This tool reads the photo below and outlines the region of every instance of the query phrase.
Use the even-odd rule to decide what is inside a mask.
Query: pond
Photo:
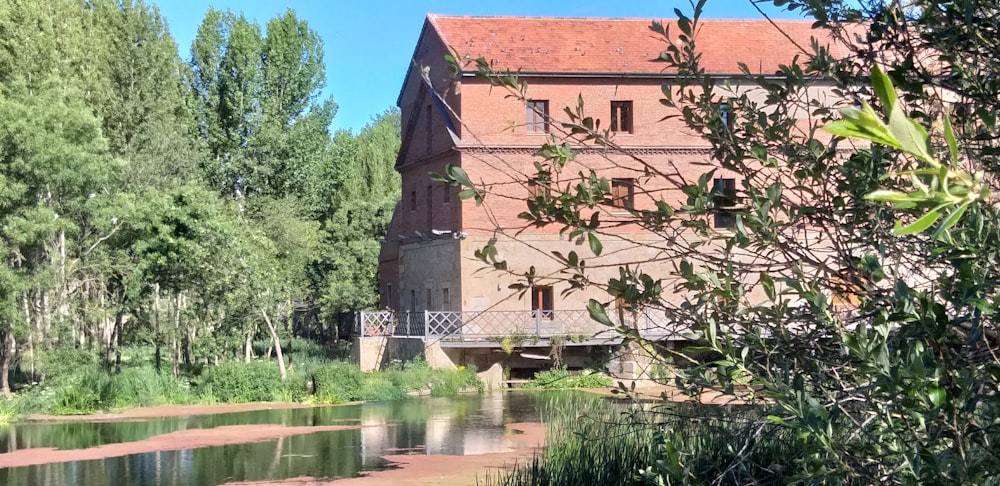
[[[236,426],[279,424],[287,427],[316,426],[362,426],[358,428],[310,433],[254,442],[130,454],[99,459],[62,462],[0,469],[0,484],[49,486],[72,484],[83,486],[117,484],[152,485],[215,485],[233,481],[275,480],[304,476],[320,478],[358,477],[359,472],[391,467],[381,456],[392,454],[427,454],[466,455],[508,451],[515,447],[504,425],[520,422],[538,422],[538,408],[543,402],[575,392],[510,392],[442,398],[422,397],[399,401],[291,409],[277,409],[192,416],[109,422],[21,423],[0,431],[0,451],[7,453],[35,448],[80,449],[147,440],[173,432]]]

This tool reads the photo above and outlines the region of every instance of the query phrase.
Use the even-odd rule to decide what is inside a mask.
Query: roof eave
[[[579,71],[535,71],[521,70],[513,73],[520,77],[555,78],[624,78],[647,79],[675,79],[688,76],[681,76],[676,73],[632,72],[601,72]],[[786,77],[780,74],[758,75],[747,75],[743,73],[706,73],[709,77],[718,78],[739,78],[752,79],[760,77],[767,79],[782,79]],[[477,71],[461,71],[460,76],[466,78],[480,76]]]

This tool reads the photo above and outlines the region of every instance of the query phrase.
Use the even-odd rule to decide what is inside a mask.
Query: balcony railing
[[[378,336],[400,336],[432,338],[450,341],[495,341],[506,337],[515,336],[527,339],[546,339],[556,337],[571,337],[575,341],[599,339],[610,339],[619,337],[615,330],[592,320],[586,310],[566,310],[536,311],[504,311],[452,312],[429,311],[419,312],[369,311],[358,312],[355,317],[355,335],[367,337]],[[667,320],[662,311],[647,310],[643,312],[626,314],[626,325],[646,337],[654,338],[677,335],[686,330]]]

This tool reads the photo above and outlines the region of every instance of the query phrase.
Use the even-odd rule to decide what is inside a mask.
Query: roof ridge
[[[548,16],[491,15],[464,15],[429,13],[426,18],[435,20],[439,18],[456,19],[486,19],[509,20],[562,20],[585,21],[625,21],[630,22],[641,21],[645,22],[656,21],[677,21],[676,17],[622,17]],[[714,23],[721,22],[753,22],[768,23],[772,22],[781,23],[813,23],[815,20],[805,19],[776,19],[754,18],[701,18],[697,21]]]

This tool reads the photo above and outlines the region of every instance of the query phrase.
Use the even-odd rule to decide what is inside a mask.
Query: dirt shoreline
[[[0,454],[0,468],[20,467],[53,463],[102,459],[136,454],[189,449],[265,441],[289,436],[341,430],[360,429],[361,425],[311,426],[288,427],[276,424],[253,424],[249,425],[225,426],[205,429],[187,429],[154,436],[144,440],[138,441],[109,444],[83,449],[60,450],[51,447],[23,449],[12,452]]]

